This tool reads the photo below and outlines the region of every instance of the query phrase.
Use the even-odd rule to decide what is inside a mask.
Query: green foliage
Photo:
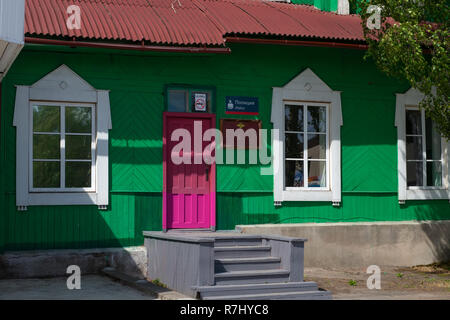
[[[404,274],[402,273],[397,273],[397,275],[395,275],[399,278],[402,278]]]
[[[424,93],[425,97],[419,106],[436,122],[438,129],[445,138],[450,139],[450,106],[449,102],[450,90],[449,67],[450,62],[449,53],[450,44],[449,31],[449,6],[447,0],[350,0],[353,8],[357,8],[363,20],[364,35],[370,47],[365,56],[373,58],[380,70],[388,75],[402,79],[406,79],[412,87]],[[381,25],[379,29],[368,28],[367,21],[373,19],[373,12],[368,12],[369,5],[376,5],[382,8],[381,15]]]
[[[152,280],[151,283],[155,285],[159,286],[163,288],[167,288],[167,286],[158,279],[154,279],[156,280]]]
[[[348,284],[351,286],[356,286],[357,285],[357,281],[355,280],[349,280]]]

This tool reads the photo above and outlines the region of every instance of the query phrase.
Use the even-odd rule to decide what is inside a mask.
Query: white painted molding
[[[16,59],[24,45],[24,30],[25,8],[25,0],[0,0],[0,83]]]
[[[347,0],[338,0],[338,8],[337,13],[341,15],[346,15],[350,14],[350,8],[349,1]]]
[[[97,91],[77,74],[65,65],[62,65],[55,70],[45,76],[30,87],[30,100],[53,101],[76,102],[93,103],[97,103]]]
[[[0,0],[0,39],[9,43],[24,45],[24,32],[25,10],[25,0]]]
[[[29,128],[29,87],[25,86],[16,86],[16,97],[13,124],[16,128],[16,202],[17,206],[27,207],[29,203],[28,192],[29,167],[28,163],[29,155],[29,136],[28,132]]]
[[[286,201],[328,201],[336,205],[341,204],[341,149],[340,128],[343,124],[340,91],[334,91],[315,74],[311,69],[307,68],[283,87],[273,87],[271,120],[274,129],[279,129],[280,133],[278,139],[274,138],[272,142],[274,168],[274,203]],[[322,103],[326,103],[330,105],[329,118],[329,164],[330,180],[329,182],[330,190],[285,190],[284,185],[284,102],[288,100],[295,101],[304,101]]]
[[[104,206],[108,205],[109,201],[109,160],[108,140],[109,135],[109,131],[112,127],[111,122],[110,110],[109,93],[108,91],[98,91],[98,101],[97,106],[98,114],[102,116],[97,117],[97,184],[98,195],[97,200],[97,205]]]
[[[0,50],[0,82],[1,82],[8,72],[10,68],[18,56],[22,49],[24,45],[23,44],[9,43],[2,40],[0,40],[0,48],[4,48],[4,50]]]
[[[443,188],[439,189],[417,189],[419,188],[411,189],[407,187],[407,172],[406,149],[406,106],[418,106],[421,101],[423,100],[424,96],[421,92],[411,87],[408,91],[403,94],[396,94],[396,101],[395,124],[397,128],[398,162],[398,198],[399,204],[404,204],[408,200],[421,200],[444,199],[450,199],[450,173],[450,157],[449,159],[450,142],[446,142],[442,137],[441,143],[443,154],[443,179],[448,178],[443,181]]]
[[[18,210],[26,210],[26,206],[35,205],[97,205],[104,210],[109,205],[109,152],[108,147],[109,131],[112,127],[110,109],[109,90],[97,90],[64,64],[56,69],[31,86],[17,86],[13,125],[16,127],[16,203]],[[38,101],[63,102],[94,103],[97,113],[95,126],[96,130],[96,157],[95,162],[96,166],[95,178],[96,192],[30,192],[29,180],[29,155],[30,133],[30,100]]]

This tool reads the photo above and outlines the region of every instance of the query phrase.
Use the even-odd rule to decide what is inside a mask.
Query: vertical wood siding
[[[391,221],[420,220],[432,220],[449,219],[449,207],[448,200],[441,200],[424,203],[420,201],[412,201],[400,207],[398,203],[397,195],[393,193],[379,194],[344,194],[342,198],[342,206],[334,207],[326,203],[297,202],[283,203],[282,207],[273,207],[273,195],[269,193],[235,193],[222,193],[218,195],[217,203],[221,204],[217,208],[217,229],[222,230],[234,229],[235,225],[242,224],[263,224],[302,223],[313,222],[317,223],[334,222]]]
[[[154,194],[143,194],[111,194],[110,211],[100,211],[94,206],[52,206],[30,207],[27,212],[16,212],[15,207],[15,196],[11,194],[7,196],[6,233],[6,250],[23,250],[77,248],[116,247],[138,245],[143,245],[142,230],[160,230],[162,225],[161,206],[161,196]]]

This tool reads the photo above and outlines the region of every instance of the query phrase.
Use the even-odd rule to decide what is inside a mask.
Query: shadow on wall
[[[427,238],[428,247],[433,251],[433,255],[436,257],[436,261],[443,262],[450,261],[450,206],[447,200],[441,200],[447,203],[447,217],[449,220],[442,221],[430,221],[430,219],[433,215],[433,204],[428,209],[428,211],[421,207],[419,201],[407,201],[405,207],[412,206],[417,206],[414,208],[417,218],[417,220],[422,221],[421,226],[422,231]]]
[[[143,230],[159,230],[161,226],[161,195],[145,194],[116,193],[111,195],[111,204],[107,211],[99,211],[96,206],[46,206],[28,207],[28,211],[24,212],[16,211],[14,194],[7,195],[8,207],[6,225],[6,237],[5,253],[0,256],[0,278],[15,278],[65,276],[68,265],[80,265],[82,274],[97,273],[105,267],[113,267],[128,274],[143,277],[146,273],[146,255],[142,233]]]
[[[8,278],[12,279],[35,278],[58,277],[68,276],[67,269],[71,266],[76,266],[80,268],[81,275],[92,274],[97,274],[107,267],[112,267],[119,271],[138,278],[145,278],[147,266],[146,265],[146,252],[144,247],[130,247],[128,248],[83,249],[79,250],[70,249],[62,250],[22,251],[8,252],[0,256],[0,279],[4,279]]]

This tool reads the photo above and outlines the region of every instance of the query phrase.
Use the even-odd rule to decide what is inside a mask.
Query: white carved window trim
[[[396,109],[395,126],[397,127],[398,143],[398,200],[401,205],[407,200],[421,200],[444,199],[450,199],[450,178],[449,171],[450,160],[449,158],[450,142],[448,142],[443,138],[441,139],[442,155],[443,187],[439,188],[419,187],[407,187],[406,168],[406,109],[412,106],[418,106],[425,96],[416,89],[412,88],[405,93],[396,95]]]
[[[308,68],[283,87],[274,87],[273,90],[271,120],[273,124],[273,128],[279,130],[279,134],[273,134],[272,148],[274,175],[274,202],[277,205],[285,201],[323,201],[332,202],[333,205],[338,206],[341,202],[341,149],[340,128],[343,124],[342,119],[341,103],[340,92],[331,90],[312,70]],[[295,102],[308,103],[329,104],[328,115],[329,136],[327,152],[329,161],[328,176],[329,177],[328,188],[300,188],[293,190],[285,187],[284,161],[285,163],[284,146],[284,108],[285,102]]]
[[[95,89],[69,68],[65,64],[61,66],[30,86],[16,86],[16,97],[13,124],[16,128],[16,204],[19,210],[27,210],[27,206],[42,205],[97,205],[101,209],[106,209],[109,203],[109,167],[108,158],[109,132],[111,125],[109,91]],[[95,166],[93,174],[95,181],[93,188],[86,190],[63,190],[54,192],[59,190],[31,190],[30,167],[31,156],[30,147],[32,140],[30,133],[32,114],[31,104],[37,101],[44,101],[50,104],[78,104],[93,105],[96,114],[93,118],[95,130],[95,154],[93,154]]]

